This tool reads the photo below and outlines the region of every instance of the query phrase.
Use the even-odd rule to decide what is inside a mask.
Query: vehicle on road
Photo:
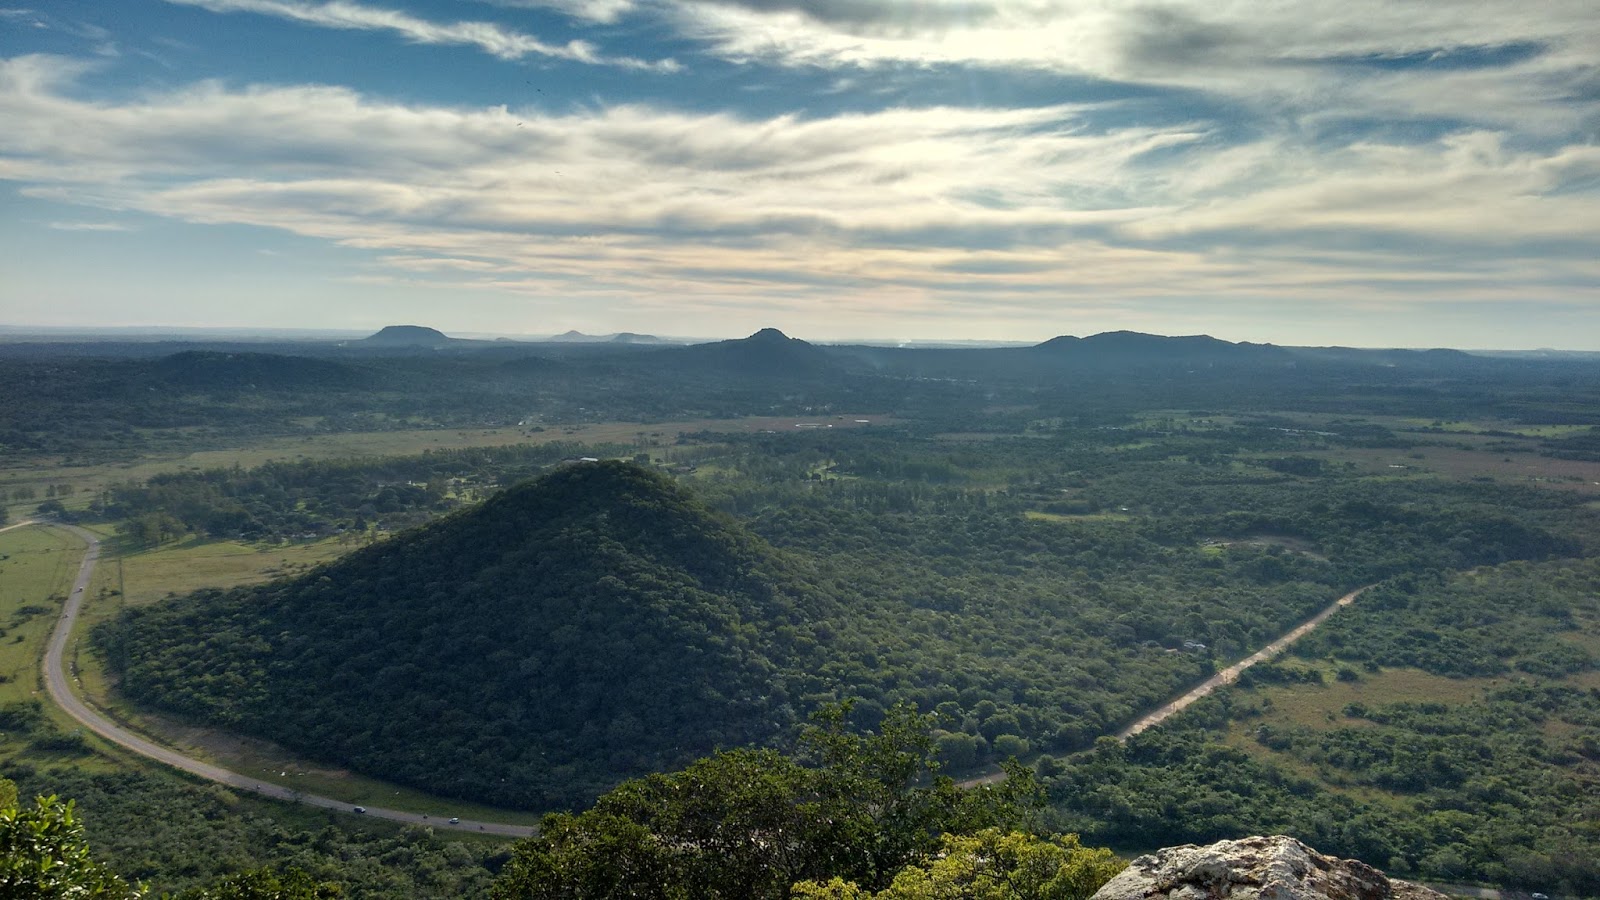
[[[457,817],[451,817],[448,821],[449,824],[455,825],[460,823],[460,819]]]
[[[353,812],[359,814],[365,814],[367,810],[361,806],[353,806]]]

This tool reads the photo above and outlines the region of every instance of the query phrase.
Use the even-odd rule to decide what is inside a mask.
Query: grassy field
[[[1024,516],[1031,520],[1057,522],[1114,521],[1132,521],[1135,517],[1125,513],[1103,513],[1063,514],[1029,510],[1024,512]]]
[[[1370,705],[1415,701],[1465,704],[1482,698],[1487,691],[1506,682],[1499,678],[1449,678],[1407,668],[1386,669],[1376,673],[1363,673],[1358,682],[1337,681],[1331,666],[1323,665],[1325,684],[1259,685],[1245,690],[1234,686],[1238,703],[1256,706],[1261,714],[1232,721],[1222,739],[1223,743],[1294,774],[1323,784],[1325,788],[1368,803],[1390,805],[1396,801],[1393,795],[1375,788],[1351,784],[1316,765],[1259,744],[1253,736],[1262,724],[1284,729],[1299,726],[1316,731],[1369,727],[1373,723],[1344,716],[1341,711],[1351,703],[1364,702]],[[1317,664],[1295,659],[1291,666],[1317,668]]]
[[[1333,463],[1351,463],[1361,473],[1402,477],[1431,477],[1463,480],[1480,479],[1565,490],[1600,497],[1600,463],[1549,458],[1532,452],[1483,448],[1472,449],[1451,445],[1422,445],[1407,449],[1340,448],[1336,450],[1306,451],[1298,455],[1324,459]]]
[[[45,645],[85,552],[82,542],[60,529],[31,526],[0,531],[0,707],[19,709],[38,701],[44,720],[28,727],[12,727],[0,734],[0,759],[37,764],[68,762],[76,768],[93,771],[112,771],[131,763],[93,736],[82,732],[77,723],[47,700],[40,674]]]
[[[0,632],[0,704],[31,699],[38,691],[38,669],[46,638],[70,586],[82,553],[82,544],[58,530],[25,526],[0,533]]]

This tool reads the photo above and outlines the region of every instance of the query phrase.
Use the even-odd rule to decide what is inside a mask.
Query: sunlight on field
[[[82,544],[61,531],[33,526],[8,530],[0,534],[0,680],[0,704],[22,700],[35,696],[39,662],[49,630],[59,612],[81,556]]]
[[[1386,669],[1378,673],[1361,672],[1359,681],[1347,682],[1337,681],[1331,667],[1323,666],[1326,682],[1322,685],[1269,685],[1242,692],[1240,696],[1270,699],[1271,707],[1260,717],[1233,726],[1252,732],[1258,724],[1299,725],[1321,730],[1336,727],[1359,727],[1359,720],[1346,719],[1341,712],[1348,704],[1356,702],[1381,703],[1424,701],[1458,704],[1478,700],[1490,688],[1503,683],[1501,678],[1450,678],[1408,668]],[[1304,665],[1303,661],[1295,660],[1289,665]]]
[[[39,678],[45,646],[83,557],[84,544],[60,529],[31,526],[0,532],[0,706],[39,701],[44,721],[25,728],[10,729],[0,734],[0,758],[21,759],[33,764],[65,759],[78,769],[116,771],[123,763],[92,751],[92,747],[103,746],[98,738],[87,736],[79,743],[80,726],[47,699]],[[65,740],[57,746],[47,746],[57,740]]]
[[[1029,510],[1024,512],[1025,517],[1032,520],[1055,522],[1117,521],[1133,521],[1134,516],[1122,513],[1091,513],[1072,515]]]
[[[174,594],[181,595],[202,588],[216,587],[223,588],[259,583],[280,576],[297,574],[358,548],[359,544],[342,545],[335,539],[284,545],[251,545],[233,541],[190,538],[182,541],[107,559],[105,578],[114,575],[116,565],[121,564],[128,605],[143,605]]]

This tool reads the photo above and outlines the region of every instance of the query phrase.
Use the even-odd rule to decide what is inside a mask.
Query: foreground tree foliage
[[[31,809],[18,804],[15,785],[5,781],[0,787],[0,897],[39,900],[78,898],[139,898],[144,891],[132,886],[105,866],[92,858],[72,802],[60,802],[54,797],[40,797]]]
[[[346,895],[337,885],[318,882],[307,874],[294,870],[281,874],[263,869],[228,876],[207,887],[193,889],[171,896],[169,900],[339,900]]]
[[[904,868],[884,891],[873,893],[837,876],[826,883],[808,881],[796,885],[792,896],[798,900],[1085,900],[1127,865],[1105,848],[1084,848],[1073,834],[1044,838],[1018,831],[1006,832],[998,828],[988,828],[972,835],[944,834],[939,853],[930,860]]]
[[[931,719],[900,705],[890,710],[877,734],[862,736],[847,731],[848,704],[825,708],[803,738],[798,759],[769,751],[734,750],[703,759],[680,772],[631,781],[604,796],[589,812],[547,816],[540,835],[521,844],[493,890],[496,900],[577,900],[624,897],[646,900],[760,900],[798,896],[826,897],[829,890],[856,892],[838,895],[899,897],[948,896],[914,892],[916,883],[960,880],[948,857],[953,847],[967,858],[997,852],[993,865],[1025,873],[1030,893],[970,895],[977,897],[1080,898],[1067,885],[1092,890],[1120,868],[1107,851],[1081,851],[1074,837],[1045,842],[1015,828],[1026,827],[1038,799],[1030,771],[1013,766],[1004,784],[962,791],[932,761]]]

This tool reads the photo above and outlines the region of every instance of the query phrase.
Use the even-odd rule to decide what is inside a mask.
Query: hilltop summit
[[[683,349],[680,358],[692,364],[740,375],[773,376],[810,376],[826,370],[833,364],[827,352],[803,340],[792,338],[775,328],[763,328],[748,337],[696,345]]]
[[[300,578],[222,593],[214,591],[130,614],[109,637],[126,692],[135,699],[267,738],[335,763],[435,792],[512,806],[545,807],[581,802],[623,777],[674,767],[714,749],[773,740],[791,721],[769,636],[810,602],[769,546],[708,509],[670,480],[637,465],[611,461],[579,463],[509,489],[479,506],[368,548]]]
[[[390,325],[384,327],[374,334],[362,340],[362,344],[393,346],[437,346],[449,343],[453,340],[440,331],[429,327],[414,325]]]

